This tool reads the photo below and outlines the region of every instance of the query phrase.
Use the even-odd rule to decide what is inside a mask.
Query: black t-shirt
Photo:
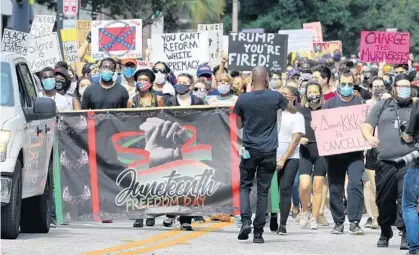
[[[165,100],[165,105],[168,106],[180,106],[179,102],[178,101],[177,96],[173,96]],[[191,105],[205,105],[205,102],[200,98],[196,97],[196,96],[191,94]]]
[[[313,110],[309,107],[303,107],[299,109],[299,112],[304,116],[305,124],[305,133],[304,137],[305,137],[308,139],[309,143],[315,143],[316,141],[314,130],[311,127],[311,123],[312,119],[311,112],[314,111],[321,110],[321,107],[315,110]]]
[[[127,108],[127,104],[129,97],[128,91],[124,87],[119,84],[116,84],[112,87],[108,89],[103,88],[99,83],[94,83],[86,89],[83,95],[82,104],[82,109],[108,109]]]
[[[278,145],[277,120],[277,112],[279,109],[286,110],[289,101],[277,91],[269,90],[258,90],[240,95],[234,107],[234,113],[242,118],[243,122],[243,146],[252,153],[269,153],[276,152]]]

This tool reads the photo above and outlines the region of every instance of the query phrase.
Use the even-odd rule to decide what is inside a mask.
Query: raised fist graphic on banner
[[[187,133],[186,129],[182,127],[179,123],[169,121],[154,117],[150,118],[147,118],[146,122],[139,126],[141,130],[145,132],[145,137],[146,141],[145,150],[150,153],[149,166],[150,168],[180,159],[182,159],[181,147],[187,140]]]

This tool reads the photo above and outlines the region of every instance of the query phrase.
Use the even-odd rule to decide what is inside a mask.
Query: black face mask
[[[176,89],[175,89],[178,94],[180,95],[184,95],[188,93],[189,91],[189,86],[187,85],[182,85],[178,84],[176,87]]]
[[[61,81],[56,81],[55,85],[55,89],[58,91],[63,91],[65,86],[65,82]]]

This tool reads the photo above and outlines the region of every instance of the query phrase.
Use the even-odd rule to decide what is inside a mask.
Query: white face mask
[[[162,84],[166,82],[166,74],[159,72],[156,74],[155,83],[158,84]]]
[[[231,89],[231,85],[226,83],[221,83],[217,86],[219,87],[217,88],[219,93],[224,95],[229,93]]]

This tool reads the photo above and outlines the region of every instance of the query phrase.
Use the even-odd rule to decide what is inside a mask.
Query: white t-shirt
[[[296,133],[300,133],[304,135],[305,133],[305,123],[304,118],[302,114],[298,112],[296,114],[292,114],[286,111],[278,110],[278,129],[279,127],[278,135],[278,139],[277,158],[278,160],[284,155],[288,148],[292,140],[292,135]],[[298,144],[293,153],[289,158],[294,158],[298,159],[300,158],[299,154],[300,144]]]
[[[121,85],[127,89],[129,96],[130,100],[131,99],[136,95],[136,90],[135,83],[134,81],[134,86],[131,86],[127,83],[129,82],[125,79],[124,75],[121,75]]]
[[[206,101],[208,105],[228,106],[234,106],[238,98],[236,95],[234,95],[230,97],[225,99],[217,96],[207,96]]]
[[[71,95],[66,95],[64,96],[60,94],[57,92],[54,97],[49,97],[49,98],[53,99],[56,103],[57,112],[72,111],[73,111],[73,97],[69,96]],[[47,97],[49,96],[44,95],[43,91],[41,94],[43,97]]]

